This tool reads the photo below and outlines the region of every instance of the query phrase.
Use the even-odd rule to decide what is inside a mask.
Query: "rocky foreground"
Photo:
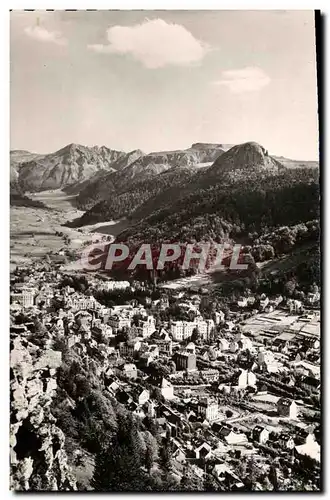
[[[64,447],[65,435],[56,425],[56,420],[50,412],[50,406],[57,387],[55,374],[62,361],[62,356],[61,352],[37,346],[25,339],[15,337],[12,342],[10,370],[11,376],[11,414],[10,437],[11,472],[11,489],[17,491],[50,490],[73,491],[77,489],[75,480],[67,463],[67,457]]]

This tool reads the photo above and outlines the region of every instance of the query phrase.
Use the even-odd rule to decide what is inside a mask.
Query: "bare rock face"
[[[23,190],[36,191],[41,191],[51,189],[65,188],[78,182],[82,182],[91,177],[98,171],[114,171],[111,164],[126,156],[124,152],[110,149],[104,146],[87,147],[77,144],[70,144],[56,152],[44,155],[38,155],[20,164],[19,170],[15,169],[15,164],[12,168],[13,172],[12,179],[16,179]]]
[[[148,154],[144,154],[139,150],[128,153],[125,158],[120,158],[116,163],[112,165],[117,171],[96,179],[86,185],[80,192],[77,199],[78,207],[85,210],[89,210],[99,202],[111,200],[113,193],[120,193],[137,184],[154,178],[168,171],[190,168],[194,171],[194,168],[206,163],[212,163],[224,152],[218,145],[204,144],[194,144],[190,149],[172,151],[154,152]],[[100,209],[102,213],[103,208],[100,206],[96,210],[96,212]]]
[[[61,352],[40,349],[25,339],[15,338],[13,342],[13,348],[11,352],[11,418],[10,441],[11,473],[11,489],[17,491],[73,491],[77,489],[74,478],[67,463],[67,457],[64,447],[65,437],[63,433],[56,425],[56,420],[51,413],[49,408],[57,387],[55,375],[56,369],[61,365],[62,359]]]
[[[284,168],[284,166],[274,158],[268,154],[268,151],[262,146],[254,142],[247,142],[247,143],[236,145],[227,151],[217,159],[208,171],[208,174],[230,172],[234,177],[240,174],[243,176],[248,175],[252,172],[273,174]]]

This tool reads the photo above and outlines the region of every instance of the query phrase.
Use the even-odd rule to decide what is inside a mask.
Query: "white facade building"
[[[178,341],[182,341],[188,339],[192,336],[194,329],[197,328],[204,340],[208,340],[211,333],[215,326],[214,320],[210,319],[205,320],[198,316],[194,321],[172,321],[170,327],[170,332],[174,340]]]
[[[33,306],[34,304],[34,300],[36,293],[36,289],[34,288],[26,288],[24,287],[20,293],[12,293],[11,296],[13,302],[17,302],[18,304],[22,305],[23,308],[28,308]]]
[[[114,332],[123,328],[130,328],[131,326],[131,320],[129,317],[116,315],[117,316],[111,316],[108,321],[109,325],[113,328]]]
[[[253,372],[245,370],[242,370],[240,376],[239,374],[237,386],[241,389],[245,389],[248,385],[252,387],[256,385],[256,376]]]
[[[109,281],[105,283],[103,283],[101,288],[104,290],[110,291],[117,290],[122,290],[126,289],[130,287],[130,283],[127,281]]]

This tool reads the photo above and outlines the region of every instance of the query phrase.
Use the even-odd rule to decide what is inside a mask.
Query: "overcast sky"
[[[87,145],[102,145],[127,151],[139,148],[145,152],[185,148],[196,142],[237,143],[256,140],[272,153],[298,159],[318,159],[318,136],[314,17],[313,11],[172,11],[24,12],[16,11],[11,14],[11,148],[45,153],[54,151],[71,142]]]

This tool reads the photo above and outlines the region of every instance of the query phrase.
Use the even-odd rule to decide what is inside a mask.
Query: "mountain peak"
[[[76,143],[70,143],[56,151],[55,153],[49,153],[51,154],[58,155],[74,153],[77,150],[85,148],[83,146]]]
[[[190,149],[222,149],[222,144],[208,143],[198,142],[200,143],[195,143],[191,145]]]
[[[39,155],[28,158],[20,167],[18,175],[13,172],[13,178],[19,178],[19,182],[23,189],[33,191],[40,191],[50,189],[65,188],[74,184],[81,183],[92,177],[99,171],[110,172],[114,171],[112,164],[116,162],[119,158],[126,157],[124,152],[112,150],[104,146],[99,147],[97,146],[90,147],[81,145],[76,143],[70,143],[56,152],[41,156]]]
[[[283,167],[277,160],[268,155],[268,151],[261,145],[256,142],[250,141],[233,147],[221,155],[214,163],[210,169],[211,172],[240,171],[243,173],[247,171],[267,171],[271,172],[276,171],[281,167]]]
[[[251,163],[258,163],[264,160],[265,156],[268,156],[268,152],[263,146],[256,142],[252,141],[237,145],[228,150],[227,153],[228,155],[232,155],[239,159],[248,164]]]
[[[134,154],[142,156],[146,155],[145,154],[141,149],[136,149],[131,151],[127,154],[131,155]]]

